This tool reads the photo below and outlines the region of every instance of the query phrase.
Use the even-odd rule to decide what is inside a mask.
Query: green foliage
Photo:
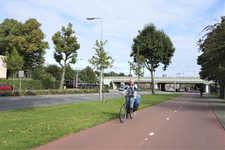
[[[163,30],[157,30],[154,24],[153,23],[146,25],[142,31],[138,31],[139,34],[133,39],[132,50],[130,56],[134,58],[134,62],[136,62],[136,56],[139,48],[140,52],[138,53],[146,59],[144,64],[146,68],[150,71],[152,79],[152,83],[154,82],[154,78],[153,73],[157,67],[159,67],[160,64],[164,65],[163,70],[165,71],[167,67],[171,62],[171,59],[174,53],[175,49],[168,35],[165,34]],[[152,94],[155,94],[155,89],[153,83]]]
[[[119,73],[118,76],[127,76],[123,73]]]
[[[199,50],[199,51],[203,53],[197,58],[198,65],[201,65],[200,77],[205,80],[211,80],[218,81],[221,83],[225,83],[225,35],[225,17],[221,17],[221,23],[217,23],[213,25],[210,25],[204,28],[203,31],[208,31],[208,33],[203,36],[198,42]]]
[[[109,71],[109,76],[119,76],[116,72],[112,71],[110,73]]]
[[[6,50],[6,57],[1,58],[3,62],[3,66],[10,70],[14,72],[17,71],[21,70],[23,66],[24,63],[22,55],[21,57],[15,48],[14,48],[11,54],[9,54]]]
[[[11,31],[16,24],[18,24],[18,21],[13,19],[7,19],[9,18],[5,19],[3,23],[1,24],[0,25],[0,55],[3,55],[4,56],[6,51],[10,49],[10,50],[14,47],[10,48],[10,44],[9,44],[11,40],[10,37]]]
[[[61,68],[56,65],[48,65],[45,69],[47,73],[49,73],[55,78],[57,78],[55,79],[59,81],[61,79],[62,71],[63,70],[59,69]]]
[[[113,87],[113,84],[111,80],[110,83],[110,87]]]
[[[71,80],[75,79],[75,72],[71,67],[69,64],[67,64],[65,74],[65,80]]]
[[[45,35],[40,28],[41,24],[35,19],[33,18],[29,18],[24,24],[13,19],[5,19],[3,23],[0,26],[0,43],[2,43],[0,47],[2,55],[4,55],[6,51],[7,51],[10,55],[15,47],[16,49],[20,55],[21,56],[22,56],[24,61],[24,65],[22,69],[26,71],[28,70],[32,70],[33,67],[39,66],[43,66],[45,60],[44,59],[45,49],[49,49],[48,42],[41,41],[45,38]]]
[[[21,56],[19,56],[19,54],[15,48],[14,48],[11,54],[8,53],[8,51],[6,51],[6,57],[1,58],[3,62],[3,66],[7,68],[8,70],[12,71],[13,75],[13,79],[14,79],[14,75],[15,71],[18,71],[22,69],[24,62],[23,57]],[[14,81],[12,85],[14,86]]]
[[[107,40],[103,43],[101,40],[100,44],[98,40],[96,40],[96,44],[94,45],[97,47],[92,48],[96,50],[95,56],[91,56],[93,57],[87,61],[91,64],[98,70],[106,69],[110,67],[111,68],[113,64],[114,60],[110,55],[109,57],[105,51],[104,52],[104,47],[103,47],[107,42]]]
[[[53,81],[53,80],[54,76],[53,78],[52,74],[46,72],[45,69],[46,68],[35,68],[33,72],[33,76],[31,77],[35,80],[48,81]]]
[[[67,64],[71,63],[74,64],[76,63],[77,51],[80,47],[80,44],[77,43],[77,37],[72,35],[76,32],[72,30],[72,25],[70,22],[67,27],[66,29],[63,25],[60,33],[60,31],[59,31],[52,36],[52,40],[54,45],[55,45],[54,60],[55,58],[56,62],[60,64],[63,69],[63,73],[62,73],[60,89],[64,88],[63,87],[63,81]],[[69,62],[66,61],[70,60],[69,61]],[[63,63],[60,62],[63,61]]]
[[[146,62],[146,58],[145,58],[141,55],[139,55],[139,48],[137,52],[135,55],[135,62],[133,63],[129,61],[128,62],[130,65],[132,70],[134,71],[135,75],[137,75],[139,77],[143,75],[145,73],[142,71],[144,67],[144,63]]]
[[[79,74],[80,80],[81,80],[86,83],[95,83],[96,82],[96,78],[95,73],[91,67],[87,66],[85,69],[81,70]]]
[[[21,89],[24,90],[24,89],[28,90],[32,90],[47,89],[59,89],[60,85],[60,82],[58,81],[54,82],[52,81],[48,81],[32,80],[23,80],[22,78],[21,83]],[[0,79],[0,83],[3,83],[13,85],[13,80],[7,79]],[[15,90],[19,89],[20,85],[20,80],[15,80],[15,82],[14,86],[13,86]]]

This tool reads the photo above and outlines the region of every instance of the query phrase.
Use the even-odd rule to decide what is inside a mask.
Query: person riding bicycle
[[[135,106],[138,107],[140,103],[140,100],[141,96],[137,94],[137,85],[135,84],[133,79],[130,79],[129,83],[124,89],[123,93],[120,94],[123,95],[128,95],[127,100],[127,105],[131,106],[130,107],[130,110],[128,111],[133,111],[134,102],[135,102]]]
[[[202,98],[203,92],[203,86],[201,86],[200,91],[200,95]]]

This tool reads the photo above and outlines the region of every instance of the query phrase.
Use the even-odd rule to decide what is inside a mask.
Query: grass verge
[[[99,101],[93,101],[81,103],[74,103],[68,104],[58,105],[47,107],[40,107],[24,109],[20,109],[0,112],[0,150],[13,150],[30,149],[42,145],[46,144],[50,142],[58,139],[78,132],[95,126],[114,119],[118,118],[121,105],[125,102],[124,98],[116,98],[114,99],[107,99],[105,104]],[[139,106],[139,110],[162,102],[171,99],[175,97],[180,96],[180,94],[159,94],[155,95],[141,95],[141,105]]]

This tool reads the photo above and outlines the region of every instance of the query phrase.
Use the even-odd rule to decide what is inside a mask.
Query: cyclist
[[[130,111],[129,109],[130,112],[133,111],[133,106],[135,101],[135,105],[139,105],[140,104],[140,100],[141,96],[137,94],[137,85],[135,84],[133,79],[130,79],[129,84],[126,86],[125,87],[123,93],[120,94],[123,95],[127,95],[131,97],[127,97],[127,105],[131,106],[130,107]]]
[[[203,86],[201,86],[200,91],[200,95],[202,98],[203,94]]]

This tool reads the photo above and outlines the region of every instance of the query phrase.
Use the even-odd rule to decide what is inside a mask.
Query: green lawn
[[[118,118],[121,105],[125,102],[124,98],[116,98],[114,99],[108,99],[106,103],[102,103],[98,101],[93,101],[82,103],[75,103],[59,105],[47,107],[39,107],[26,109],[22,109],[7,111],[0,112],[0,149],[3,150],[30,149],[50,142],[58,139],[65,136],[79,132],[111,120]],[[178,94],[164,94],[160,95],[142,95],[141,100],[141,105],[139,106],[139,110],[173,98],[181,95]]]

